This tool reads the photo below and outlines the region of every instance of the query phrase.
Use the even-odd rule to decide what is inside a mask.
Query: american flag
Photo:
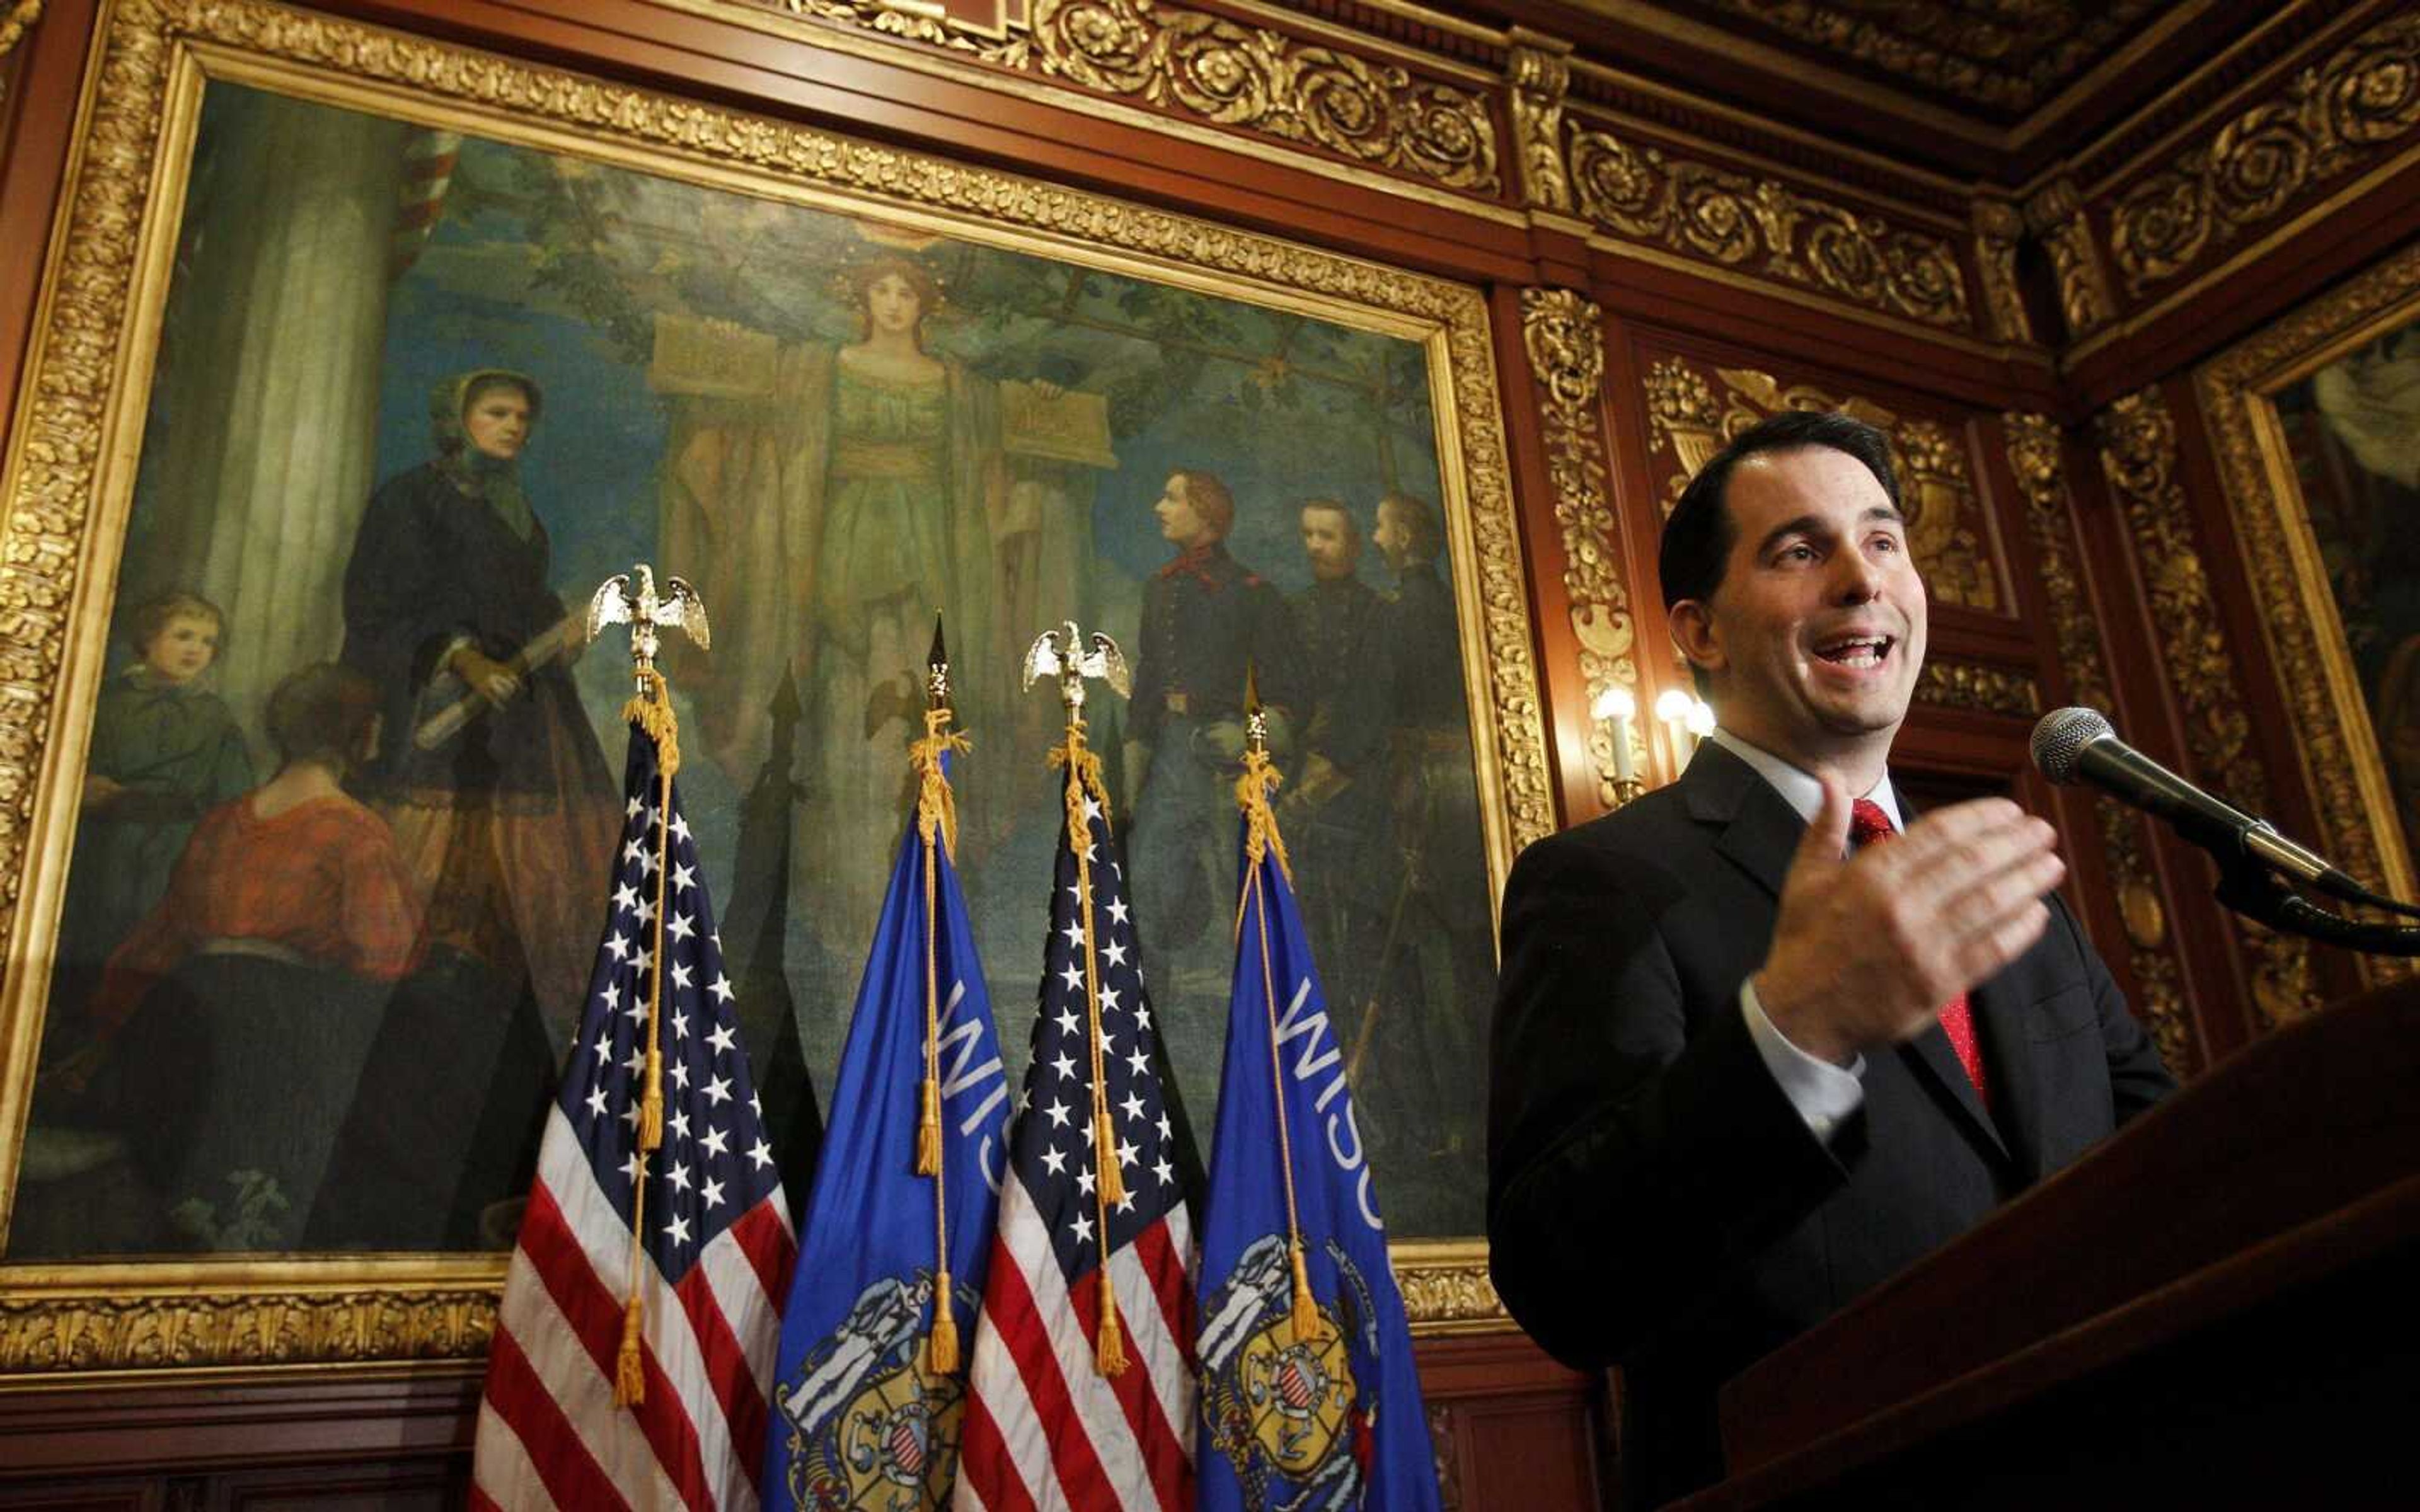
[[[1188,1509],[1192,1506],[1191,1427],[1194,1410],[1188,1267],[1192,1244],[1179,1138],[1156,1070],[1157,1041],[1136,956],[1135,934],[1096,783],[1078,784],[1083,761],[1071,762],[1068,779],[1087,837],[1082,870],[1062,826],[1039,1008],[974,1346],[954,1505],[961,1512],[1058,1508]],[[1087,971],[1097,987],[1106,1110],[1125,1198],[1105,1197],[1095,1159],[1095,1102]],[[1100,1273],[1107,1256],[1123,1370],[1103,1369]]]
[[[660,779],[656,740],[634,726],[628,763],[626,818],[607,922],[579,1032],[543,1136],[538,1169],[507,1277],[477,1427],[473,1508],[755,1508],[780,1306],[797,1248],[770,1145],[764,1130],[698,857],[674,789],[667,832],[658,827]],[[656,1041],[661,1049],[662,1141],[649,1156],[639,1153],[651,975],[659,950],[663,964]],[[633,1290],[639,1305],[640,1401],[617,1405],[616,1365]]]

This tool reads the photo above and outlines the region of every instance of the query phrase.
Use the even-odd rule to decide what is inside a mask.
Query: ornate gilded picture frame
[[[1015,541],[1024,554],[978,563],[992,625],[1051,608],[1049,521],[1075,519],[1109,623],[1141,614],[1138,583],[1190,570],[1156,503],[1169,480],[1229,468],[1234,557],[1262,556],[1272,603],[1317,587],[1312,517],[1358,515],[1357,570],[1437,568],[1455,629],[1441,657],[1463,687],[1457,748],[1441,730],[1375,743],[1396,752],[1393,787],[1429,795],[1426,873],[1443,874],[1437,835],[1468,828],[1466,872],[1450,905],[1489,921],[1512,855],[1555,823],[1488,317],[1479,290],[1170,213],[250,0],[125,0],[107,11],[8,455],[0,770],[16,796],[0,824],[0,868],[10,883],[0,981],[0,1374],[473,1360],[483,1348],[504,1268],[493,1203],[460,1213],[451,1238],[381,1243],[359,1217],[334,1219],[260,1174],[178,1208],[171,1245],[155,1215],[105,1242],[78,1212],[124,1212],[97,1197],[46,1218],[39,1243],[25,1182],[71,1180],[112,1158],[106,1139],[29,1140],[46,1100],[88,1095],[57,1013],[73,959],[101,963],[93,1002],[126,1019],[132,995],[112,992],[127,945],[73,955],[78,891],[97,876],[183,877],[208,807],[314,751],[364,671],[357,604],[415,573],[460,566],[365,556],[356,516],[417,478],[546,561],[551,594],[585,596],[570,578],[635,547],[679,571],[702,555],[750,457],[809,455],[812,483],[769,465],[744,497],[843,518],[850,487],[913,507],[920,489]],[[814,631],[842,651],[725,718],[708,707],[718,667],[688,670],[698,730],[748,756],[725,791],[734,847],[765,744],[811,739],[831,715],[830,667],[873,656],[847,619]],[[311,237],[360,242],[349,255],[400,290],[423,258],[450,267],[458,286],[504,268],[479,216],[549,227],[505,283],[553,323],[543,331],[463,316],[441,302],[365,311]],[[1501,1327],[1481,1243],[1435,1220],[1399,1225],[1396,1258],[1416,1327]],[[372,677],[358,720],[321,753],[346,783],[411,728],[424,753],[458,733]],[[1470,1191],[1437,1189],[1431,1213],[1474,1212],[1479,1151],[1470,1128],[1373,1147],[1381,1183],[1451,1168]],[[1250,458],[1198,449],[1229,431],[1283,456],[1289,425],[1370,442],[1340,473],[1276,480]],[[926,400],[887,399],[874,330],[886,318],[920,342],[944,309],[964,318],[958,342],[905,360],[934,374]],[[1182,350],[1192,368],[1224,364],[1242,418],[1193,412],[1167,375],[1131,352]],[[177,855],[150,870],[97,862],[94,819],[117,805]],[[222,363],[231,321],[271,342],[299,328],[312,362],[351,343],[350,368]],[[448,928],[517,928],[534,981],[550,934],[515,901],[471,910]],[[1437,899],[1374,896],[1341,934],[1385,956],[1392,919]],[[506,774],[476,823],[501,854],[532,810]],[[631,477],[613,476],[619,433],[595,417],[625,403],[654,448]],[[529,688],[555,675],[575,711],[590,671],[531,639]],[[391,174],[371,194],[344,177],[348,133],[376,137]],[[311,234],[226,274],[227,248],[282,219]],[[546,425],[580,438],[550,453],[533,443],[528,491],[480,455],[515,455]],[[149,740],[192,779],[133,805]],[[750,592],[726,576],[720,648],[748,646]],[[1435,1059],[1452,1034],[1383,1033],[1373,1066],[1392,1054]],[[479,394],[521,407],[510,453],[495,454]],[[844,688],[849,713],[879,730],[886,683],[878,674]],[[1001,288],[1045,273],[1061,302],[1048,321]],[[727,571],[793,593],[777,566],[722,548]],[[734,289],[792,289],[788,307],[734,310]],[[483,877],[439,868],[440,897],[478,898]],[[1021,749],[1016,710],[997,711],[995,749]],[[812,424],[783,408],[801,391],[828,396]],[[175,901],[137,901],[130,942]],[[342,467],[312,448],[374,436]],[[986,963],[1014,982],[1029,952],[1012,947]],[[406,654],[396,675],[425,692],[437,678]],[[231,951],[248,982],[283,958]],[[376,1065],[385,1031],[365,1028],[351,1052]],[[424,1048],[434,1086],[458,1036]],[[177,1041],[148,1041],[147,1061],[176,1067]],[[893,534],[865,537],[867,581]],[[250,1093],[253,1106],[284,1108],[273,1079]],[[1002,1041],[1022,1043],[1023,1013],[1004,1011]]]
[[[2346,870],[2402,899],[2415,895],[2414,852],[2420,849],[2420,249],[2407,249],[2208,363],[2195,375],[2200,398],[2308,786],[2319,801],[2322,848]],[[2365,957],[2366,971],[2398,970]]]

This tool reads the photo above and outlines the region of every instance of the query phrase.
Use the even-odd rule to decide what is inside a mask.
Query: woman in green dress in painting
[[[1025,510],[1003,452],[1000,384],[924,347],[924,329],[942,295],[934,274],[916,257],[890,252],[856,263],[843,276],[863,334],[847,346],[787,345],[696,323],[660,322],[653,382],[675,396],[664,522],[665,559],[695,578],[717,620],[714,654],[676,664],[674,680],[697,702],[708,747],[736,780],[751,779],[768,750],[770,712],[783,677],[792,678],[801,705],[803,797],[795,809],[792,878],[813,891],[814,930],[834,958],[856,965],[871,940],[887,869],[906,810],[906,746],[922,732],[921,670],[938,609],[946,616],[958,723],[977,735],[1006,736],[1021,639],[1080,609],[1074,597],[1089,550],[1089,521]],[[1010,742],[996,738],[961,779],[972,846],[1008,809],[971,795],[1008,775]]]

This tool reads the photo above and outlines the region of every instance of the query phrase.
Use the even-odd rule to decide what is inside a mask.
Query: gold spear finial
[[[937,709],[948,706],[950,692],[950,665],[944,639],[942,614],[937,610],[933,636],[927,657],[925,682],[928,708]]]

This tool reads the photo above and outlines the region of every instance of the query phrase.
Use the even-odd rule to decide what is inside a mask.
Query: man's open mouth
[[[1843,636],[1817,644],[1813,651],[1820,659],[1835,665],[1854,669],[1869,669],[1881,666],[1894,648],[1896,640],[1894,637],[1875,635]]]

